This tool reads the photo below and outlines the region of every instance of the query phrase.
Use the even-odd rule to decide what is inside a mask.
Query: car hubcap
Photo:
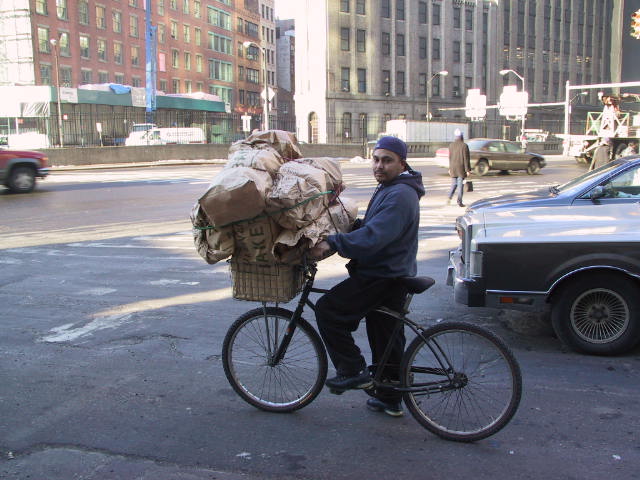
[[[606,289],[599,288],[587,291],[577,298],[571,309],[571,320],[572,328],[581,339],[591,343],[608,343],[620,337],[628,327],[630,319],[629,309],[625,300],[616,292]]]
[[[15,181],[15,185],[20,189],[26,189],[30,188],[33,182],[32,178],[29,174],[23,173],[16,175]]]

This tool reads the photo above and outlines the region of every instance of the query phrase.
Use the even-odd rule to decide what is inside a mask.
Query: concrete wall
[[[51,166],[74,166],[128,163],[141,163],[174,160],[206,160],[227,159],[229,145],[213,144],[191,144],[184,145],[144,146],[112,147],[69,148],[55,149],[41,149],[49,158]],[[301,147],[304,157],[325,157],[350,158],[363,155],[362,145],[354,145],[302,144]]]

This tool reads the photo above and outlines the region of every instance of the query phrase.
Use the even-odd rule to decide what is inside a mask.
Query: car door
[[[491,162],[491,168],[499,170],[504,170],[508,169],[507,165],[508,165],[507,153],[505,152],[504,142],[500,141],[491,141],[487,146],[488,155]]]
[[[523,152],[520,144],[512,142],[504,142],[505,152],[506,150],[505,159],[506,164],[504,169],[511,170],[517,170],[526,168],[528,161],[524,160]]]

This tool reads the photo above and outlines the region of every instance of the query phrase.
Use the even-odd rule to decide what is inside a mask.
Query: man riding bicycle
[[[326,385],[336,391],[371,388],[371,373],[363,356],[352,335],[362,318],[366,318],[367,335],[372,353],[372,368],[375,369],[396,326],[393,320],[381,313],[371,311],[382,306],[399,311],[406,296],[406,289],[395,280],[400,277],[415,276],[417,272],[418,227],[420,214],[418,201],[425,193],[421,174],[410,168],[406,161],[407,149],[406,143],[395,137],[386,136],[379,139],[373,151],[372,162],[373,173],[378,185],[369,203],[364,219],[356,221],[353,231],[329,236],[309,251],[312,257],[323,258],[332,251],[350,260],[347,266],[349,277],[335,286],[318,300],[315,308],[318,327],[336,371],[337,375],[327,380]],[[401,392],[374,391],[366,404],[370,409],[394,416],[402,416]],[[392,381],[399,379],[399,366],[405,347],[405,336],[401,331],[396,340],[383,376]]]

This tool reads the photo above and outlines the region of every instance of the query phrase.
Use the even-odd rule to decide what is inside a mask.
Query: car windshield
[[[468,146],[470,150],[480,150],[484,147],[487,142],[486,141],[478,140],[471,140],[468,142]]]
[[[554,191],[558,193],[571,189],[584,182],[587,182],[596,177],[601,175],[604,172],[610,171],[616,169],[621,164],[618,162],[611,162],[600,167],[592,171],[587,172],[575,178],[564,184],[555,187]]]

